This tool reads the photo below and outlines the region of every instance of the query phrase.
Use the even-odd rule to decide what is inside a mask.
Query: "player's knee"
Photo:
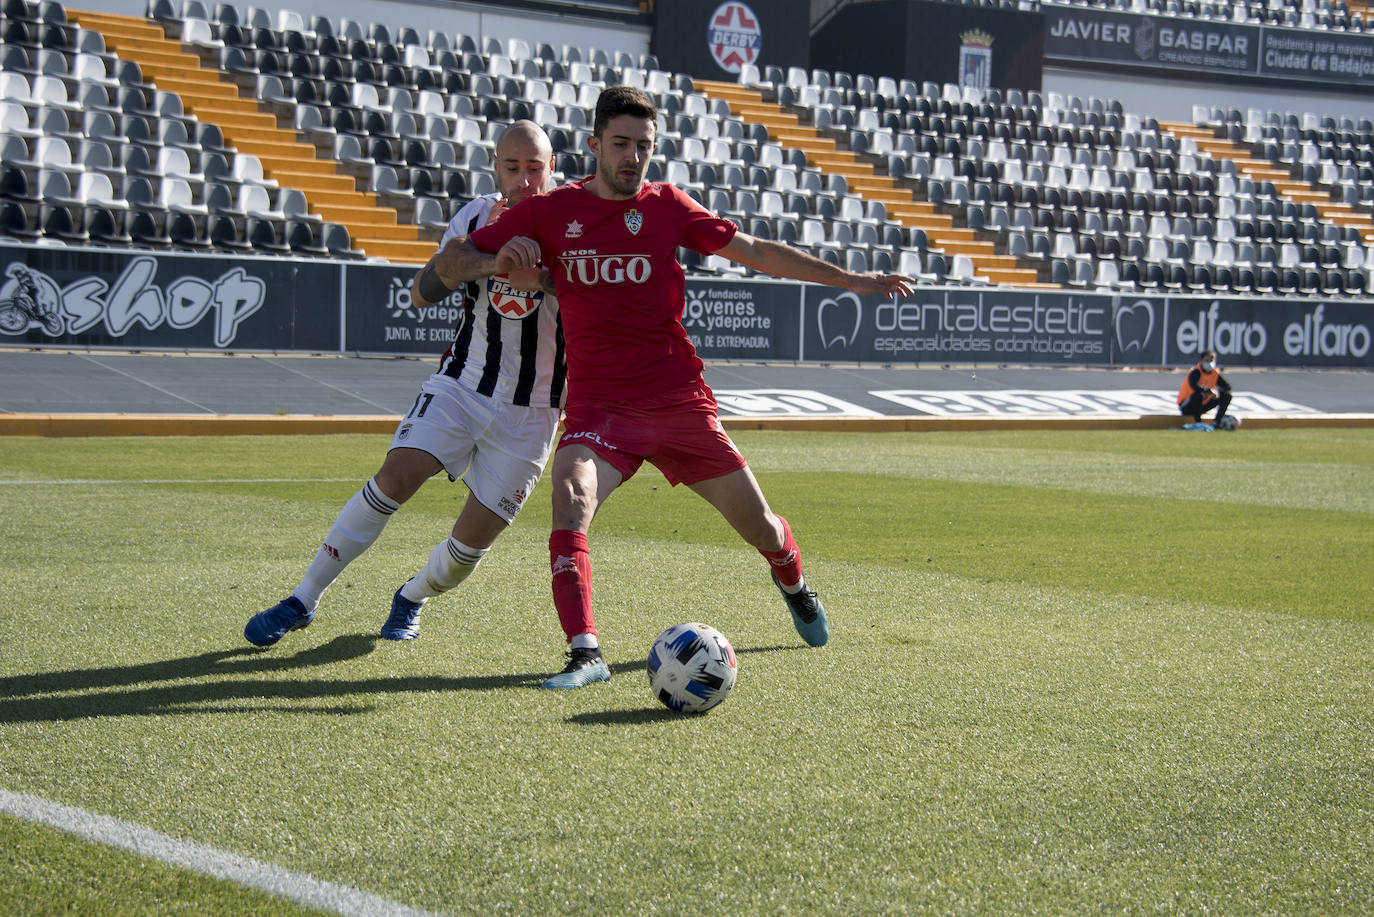
[[[417,450],[397,449],[391,451],[373,479],[384,495],[398,504],[404,504],[439,468],[438,460]]]
[[[558,482],[554,488],[553,499],[554,528],[584,531],[588,528],[597,508],[595,488],[576,478]]]
[[[784,537],[782,527],[772,512],[747,519],[738,529],[739,533],[751,546],[763,551],[777,551],[783,547]]]
[[[568,500],[555,503],[554,508],[554,528],[578,531],[586,531],[590,526],[591,521],[595,514],[595,504],[594,500],[572,498]]]
[[[395,473],[390,473],[384,468],[378,471],[372,478],[383,495],[398,504],[403,504],[412,496],[418,487],[411,486]]]

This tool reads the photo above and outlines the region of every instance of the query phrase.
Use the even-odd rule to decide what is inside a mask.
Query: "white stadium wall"
[[[1127,111],[1138,115],[1170,120],[1191,121],[1194,105],[1242,110],[1255,109],[1280,112],[1305,112],[1349,118],[1374,118],[1374,95],[1348,95],[1292,89],[1283,87],[1212,82],[1196,82],[1046,66],[1043,74],[1043,90],[1078,96],[1120,100]]]

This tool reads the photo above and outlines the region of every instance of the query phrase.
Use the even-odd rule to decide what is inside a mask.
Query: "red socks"
[[[551,533],[549,545],[554,603],[563,629],[568,639],[584,633],[596,634],[592,608],[592,578],[586,533],[569,530],[556,530]]]
[[[555,530],[550,535],[549,544],[553,599],[560,623],[569,640],[581,634],[596,634],[592,605],[592,575],[586,534],[570,530]],[[802,580],[799,550],[786,519],[776,516],[783,527],[783,545],[777,552],[759,551],[769,562],[780,583],[786,587],[796,587]]]
[[[759,551],[769,562],[780,583],[787,587],[795,586],[801,581],[802,575],[799,550],[786,519],[775,514],[783,528],[783,545],[777,552]]]

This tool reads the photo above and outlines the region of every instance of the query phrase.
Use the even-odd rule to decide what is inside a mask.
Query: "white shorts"
[[[537,483],[548,458],[561,412],[556,408],[511,405],[474,393],[450,377],[436,374],[425,382],[413,406],[396,430],[390,447],[419,449],[435,457],[453,479],[461,479],[480,503],[510,524]]]

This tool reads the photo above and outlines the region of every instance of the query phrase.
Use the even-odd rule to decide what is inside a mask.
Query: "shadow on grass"
[[[163,715],[215,712],[233,713],[254,712],[315,713],[332,715],[366,713],[374,706],[353,699],[359,696],[431,692],[480,691],[536,687],[548,673],[522,673],[460,677],[418,676],[353,679],[297,678],[244,678],[253,675],[302,673],[365,656],[375,648],[378,635],[343,635],[289,656],[268,654],[262,649],[239,648],[141,664],[7,676],[0,679],[0,723],[59,722],[94,717]]]
[[[358,658],[371,652],[378,637],[370,635],[344,635],[324,644],[304,649],[290,656],[269,655],[262,649],[246,647],[204,653],[192,656],[125,666],[79,669],[0,677],[0,695],[7,698],[66,691],[128,686],[209,676],[278,672],[309,668]]]
[[[749,654],[806,651],[811,651],[813,648],[800,644],[790,644],[761,647],[735,647],[736,656]]]
[[[550,673],[521,673],[457,677],[431,676],[387,677],[349,680],[314,678],[246,678],[242,676],[307,673],[318,668],[357,659],[372,652],[380,636],[356,634],[342,635],[322,645],[306,648],[286,657],[254,648],[238,648],[134,665],[67,670],[0,677],[0,724],[56,722],[99,717],[215,713],[269,712],[344,715],[367,713],[375,706],[354,699],[371,695],[494,690],[537,687]],[[651,709],[573,717],[574,722],[624,724],[677,716],[665,710]],[[631,677],[645,669],[643,660],[610,664],[613,674]],[[737,649],[738,654],[797,650],[800,645]]]
[[[578,713],[567,717],[567,722],[579,725],[604,725],[616,726],[639,725],[667,720],[694,719],[696,715],[676,713],[658,704],[638,709]],[[614,675],[635,677],[645,677],[645,661],[608,664]],[[784,652],[809,649],[800,645],[776,645],[778,646],[736,648],[736,655]]]
[[[579,713],[568,717],[567,722],[582,725],[610,725],[614,726],[637,725],[668,720],[679,720],[685,718],[693,718],[692,715],[675,713],[661,706],[629,710],[623,710]]]
[[[642,675],[646,671],[647,659],[638,659],[633,661],[608,663],[608,667],[613,676],[631,673],[638,673]],[[743,648],[735,648],[737,656],[741,655],[759,653],[769,653],[809,649],[800,645],[778,645],[778,646]]]

